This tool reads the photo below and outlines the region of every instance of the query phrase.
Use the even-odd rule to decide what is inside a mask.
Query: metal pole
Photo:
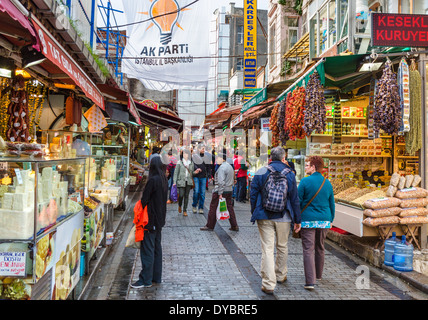
[[[93,44],[95,28],[95,9],[96,5],[95,0],[92,0],[91,16],[91,20],[90,24],[91,28],[90,35],[90,42],[91,48],[93,48]]]

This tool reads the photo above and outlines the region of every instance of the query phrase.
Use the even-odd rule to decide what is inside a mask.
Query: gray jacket
[[[214,176],[214,180],[215,186],[212,193],[216,192],[220,195],[221,195],[225,192],[231,192],[233,191],[234,179],[234,170],[232,166],[228,163],[225,160],[219,167],[216,172]]]
[[[192,161],[188,167],[189,172],[181,159],[180,161],[178,161],[176,166],[174,172],[173,180],[177,187],[186,187],[186,181],[188,185],[193,185],[193,176],[194,166]],[[186,171],[187,173],[187,178],[186,175]]]

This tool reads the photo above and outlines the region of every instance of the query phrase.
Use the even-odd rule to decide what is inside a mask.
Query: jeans
[[[140,256],[142,265],[142,269],[139,275],[139,280],[145,285],[151,285],[153,281],[157,283],[160,283],[162,279],[162,258],[161,235],[161,230],[156,230],[152,231],[144,231],[144,238],[141,243],[140,252]]]
[[[246,200],[247,182],[247,177],[245,176],[243,177],[238,177],[237,180],[237,186],[236,197],[237,201],[242,202]]]
[[[207,178],[200,178],[194,177],[195,187],[193,191],[193,200],[192,207],[196,208],[198,206],[199,210],[204,208],[205,197],[206,185]]]

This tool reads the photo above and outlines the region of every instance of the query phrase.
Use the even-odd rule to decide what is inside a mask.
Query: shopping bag
[[[141,242],[136,242],[135,239],[135,235],[136,227],[134,224],[128,236],[125,247],[129,247],[133,248],[138,249],[140,248]]]
[[[216,216],[217,220],[226,220],[230,218],[229,213],[227,209],[226,199],[223,198],[219,200],[219,203],[217,209]]]
[[[177,202],[178,200],[178,196],[177,187],[176,185],[172,185],[171,187],[170,196],[170,200],[173,202]]]

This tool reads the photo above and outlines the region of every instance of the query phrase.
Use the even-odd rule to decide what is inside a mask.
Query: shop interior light
[[[66,89],[75,90],[76,86],[71,84],[53,83],[55,84],[53,85],[57,88]]]
[[[29,46],[26,46],[21,49],[22,61],[22,68],[27,68],[41,63],[46,60],[46,58],[43,54],[32,47],[32,45],[27,45]]]
[[[4,58],[0,57],[0,77],[2,77],[11,78],[12,76],[13,70],[15,69],[15,65],[12,59]]]
[[[31,75],[27,72],[24,70],[20,69],[16,69],[15,72],[15,76],[20,75],[21,75],[26,79],[32,78],[31,77]]]

